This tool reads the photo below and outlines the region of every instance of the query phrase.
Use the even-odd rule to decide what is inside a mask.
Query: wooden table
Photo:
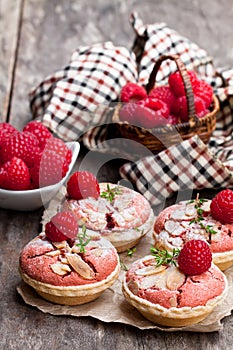
[[[61,0],[54,1],[38,0],[2,0],[0,4],[0,41],[1,45],[0,68],[1,77],[0,84],[0,109],[1,121],[9,121],[20,130],[24,124],[31,119],[27,93],[47,75],[64,66],[68,61],[73,50],[80,46],[110,40],[117,44],[130,47],[135,37],[128,20],[130,13],[135,9],[146,23],[165,22],[171,27],[182,33],[207,50],[214,60],[216,66],[232,65],[233,52],[232,47],[232,23],[233,15],[232,2],[228,0],[217,2],[197,0],[187,2],[176,0],[153,1],[129,0],[73,0],[69,1]],[[19,253],[25,244],[40,231],[40,221],[43,208],[31,213],[0,210],[0,266],[1,280],[0,289],[1,293],[0,312],[0,348],[5,350],[18,349],[22,350],[69,349],[169,349],[177,350],[184,349],[233,349],[233,318],[229,316],[223,320],[224,330],[216,333],[193,333],[177,332],[171,333],[148,330],[141,331],[133,327],[119,324],[106,324],[88,317],[76,318],[65,316],[58,317],[43,313],[25,304],[16,291],[16,285],[21,281],[17,270]],[[109,164],[101,170],[100,177],[105,180],[118,179],[117,161],[110,171]],[[207,194],[211,197],[211,191]]]

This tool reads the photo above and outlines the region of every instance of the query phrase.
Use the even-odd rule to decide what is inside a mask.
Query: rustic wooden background
[[[232,36],[233,2],[228,0],[213,1],[209,0],[105,0],[0,0],[0,111],[1,121],[9,121],[19,128],[31,119],[27,93],[47,75],[64,66],[68,61],[73,50],[80,46],[109,40],[115,43],[130,48],[134,38],[134,34],[129,23],[129,17],[132,11],[137,11],[145,23],[165,22],[171,27],[188,37],[210,53],[214,60],[216,67],[223,66],[233,67],[233,43]],[[116,324],[106,324],[91,318],[56,317],[46,314],[26,305],[16,293],[15,287],[20,280],[17,269],[19,252],[26,243],[39,232],[42,210],[28,213],[0,210],[0,271],[1,275],[0,292],[0,349],[39,350],[54,349],[52,350],[127,349],[143,350],[170,349],[176,350],[185,349],[226,350],[233,349],[233,317],[228,317],[223,320],[224,330],[216,333],[200,333],[140,331],[133,327]]]

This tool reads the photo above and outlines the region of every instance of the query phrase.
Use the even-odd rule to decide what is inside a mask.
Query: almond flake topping
[[[145,289],[153,287],[162,288],[166,288],[166,270],[164,270],[159,273],[154,275],[150,275],[145,276],[145,278],[140,281],[140,288]]]
[[[82,277],[86,279],[93,279],[94,275],[94,273],[93,271],[87,263],[77,254],[67,254],[67,258],[68,262],[77,273]]]
[[[55,256],[60,255],[60,250],[53,250],[48,252],[44,255],[49,256],[53,256],[51,257]]]
[[[159,273],[165,270],[167,266],[161,265],[157,267],[155,266],[147,266],[143,268],[136,270],[136,275],[141,276],[145,276],[154,275]]]
[[[68,265],[58,262],[56,263],[55,263],[51,265],[50,266],[54,273],[58,274],[58,275],[62,276],[66,274],[71,271],[70,267]]]
[[[167,287],[168,289],[174,291],[172,290],[177,290],[185,281],[185,275],[176,268],[177,267],[172,266],[167,269],[167,282],[166,280]]]
[[[179,222],[171,220],[169,220],[165,222],[165,226],[164,227],[166,231],[173,235],[177,236],[181,235],[181,234],[184,230],[182,226],[181,226]]]

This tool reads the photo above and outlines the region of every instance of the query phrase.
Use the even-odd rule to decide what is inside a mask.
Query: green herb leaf
[[[86,232],[86,228],[84,224],[82,227],[82,232],[77,235],[77,237],[79,241],[80,242],[76,244],[80,249],[80,253],[85,253],[85,246],[89,243],[91,239]]]
[[[110,188],[110,186],[111,185],[107,184],[107,190],[102,192],[101,191],[100,197],[107,199],[111,204],[115,198],[116,195],[118,195],[122,194],[122,191],[119,186],[113,187],[115,188]]]
[[[195,203],[195,208],[197,209],[197,213],[198,217],[191,220],[190,220],[189,224],[198,223],[202,229],[204,229],[207,233],[211,234],[215,234],[217,233],[216,231],[212,229],[210,225],[204,225],[201,221],[205,220],[204,219],[203,214],[204,210],[200,207],[204,204],[202,203],[209,201],[206,199],[199,199],[199,195],[196,196],[198,197],[194,200],[189,201],[188,204]]]
[[[133,249],[128,249],[127,252],[127,256],[132,257],[133,255],[136,251],[136,247],[131,248]]]
[[[164,249],[165,250],[161,250],[154,247],[151,247],[150,252],[151,252],[154,257],[155,255],[156,265],[158,266],[163,265],[167,265],[172,264],[176,266],[176,259],[178,256],[180,252],[180,249],[176,248],[173,249],[172,252],[170,252]]]

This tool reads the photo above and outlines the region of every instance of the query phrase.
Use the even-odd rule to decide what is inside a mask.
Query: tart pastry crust
[[[223,272],[216,266],[212,264],[210,273],[192,278],[203,282],[195,284],[200,286],[199,294],[197,288],[193,293],[189,278],[181,273],[176,267],[172,267],[171,271],[158,268],[157,273],[154,265],[148,267],[148,262],[152,261],[152,256],[147,256],[133,263],[130,269],[125,276],[122,285],[123,294],[127,302],[137,309],[144,317],[155,323],[163,326],[176,327],[188,326],[199,322],[206,318],[212,312],[214,308],[222,302],[226,295],[228,286],[227,280]],[[208,285],[202,284],[206,277],[215,279],[214,283],[217,287],[218,291],[211,291],[208,297]],[[154,274],[148,272],[152,266],[154,270]],[[142,267],[146,262],[146,268]],[[183,299],[179,297],[183,293]],[[171,278],[173,275],[173,281]]]

